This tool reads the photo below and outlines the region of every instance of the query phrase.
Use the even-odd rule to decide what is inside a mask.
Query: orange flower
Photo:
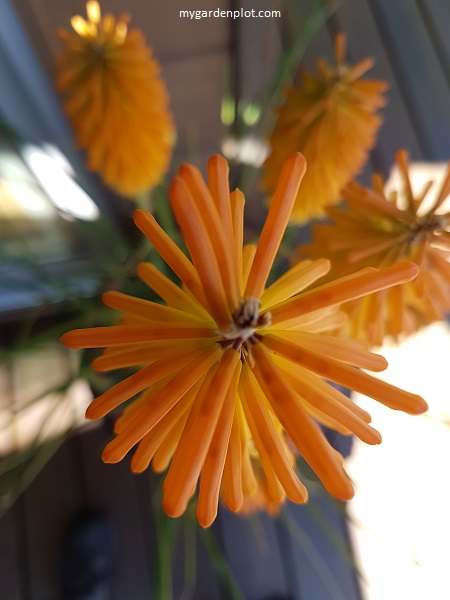
[[[242,245],[244,197],[239,190],[229,193],[227,162],[217,155],[208,162],[208,185],[194,166],[182,165],[170,188],[170,201],[190,254],[190,260],[158,225],[150,213],[135,211],[135,223],[183,283],[181,288],[161,274],[151,263],[139,265],[137,275],[167,303],[163,305],[113,291],[103,295],[105,304],[124,313],[120,325],[71,331],[63,336],[63,342],[73,348],[106,347],[104,353],[92,365],[99,371],[135,366],[141,369],[95,399],[87,410],[88,418],[99,419],[130,398],[141,395],[125,409],[116,426],[117,437],[107,445],[102,458],[108,462],[118,462],[137,444],[130,466],[138,473],[151,464],[158,472],[169,468],[164,484],[164,508],[171,517],[182,515],[200,480],[197,513],[201,525],[207,526],[215,519],[220,490],[228,506],[236,512],[247,505],[246,499],[262,491],[253,463],[260,461],[271,503],[278,505],[287,497],[298,504],[307,501],[307,490],[297,477],[289,439],[313,468],[331,494],[344,500],[353,496],[353,487],[343,468],[341,455],[329,445],[316,420],[347,434],[352,432],[369,444],[380,444],[380,434],[369,425],[370,416],[325,381],[331,380],[366,394],[393,408],[416,414],[427,409],[422,398],[398,389],[364,373],[361,368],[377,371],[387,368],[385,359],[368,351],[364,343],[345,341],[330,335],[342,322],[339,303],[410,280],[418,272],[415,264],[402,263],[380,271],[373,270],[302,293],[303,289],[328,272],[328,260],[306,261],[295,266],[269,287],[265,286],[306,167],[304,158],[298,153],[287,159],[257,246]]]
[[[313,227],[313,242],[311,246],[304,246],[299,249],[300,256],[312,257],[325,256],[330,259],[333,267],[329,277],[340,277],[366,267],[382,268],[404,260],[413,261],[421,268],[417,278],[400,286],[345,304],[343,309],[351,316],[346,325],[347,332],[353,337],[366,340],[372,345],[380,345],[386,336],[396,339],[403,333],[410,333],[431,322],[444,319],[450,308],[450,212],[445,212],[442,207],[444,201],[450,193],[450,166],[442,183],[436,199],[428,209],[424,207],[424,201],[433,183],[429,182],[423,190],[413,191],[408,171],[408,159],[406,151],[399,151],[395,157],[403,180],[403,189],[388,196],[384,190],[384,181],[378,174],[373,177],[373,190],[366,189],[353,182],[344,189],[344,196],[347,202],[347,208],[330,208],[328,212],[333,224],[318,224]]]
[[[73,33],[63,30],[59,32],[66,46],[57,59],[58,72],[57,87],[66,95],[65,110],[72,123],[78,146],[86,150],[89,169],[99,173],[107,185],[126,196],[133,196],[156,185],[168,169],[174,142],[174,128],[171,115],[168,109],[168,98],[165,86],[160,77],[159,67],[146,46],[142,33],[137,30],[127,31],[128,15],[121,15],[117,20],[107,13],[102,19],[98,1],[92,0],[86,4],[88,21],[79,16],[72,18]]]
[[[300,150],[308,160],[308,170],[302,183],[292,214],[292,221],[298,223],[323,215],[325,206],[335,204],[340,200],[340,192],[344,185],[361,170],[367,159],[368,153],[375,144],[377,131],[383,121],[376,111],[386,104],[383,94],[388,85],[380,81],[361,81],[360,77],[374,64],[369,58],[352,67],[344,64],[345,40],[344,35],[337,35],[335,42],[335,67],[330,67],[322,60],[317,61],[318,75],[302,73],[302,87],[290,87],[287,92],[285,104],[279,108],[277,122],[270,138],[271,152],[265,164],[264,188],[271,191],[275,188],[279,170],[289,153]]]

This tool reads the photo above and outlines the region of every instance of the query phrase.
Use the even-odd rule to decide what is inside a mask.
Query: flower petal
[[[265,311],[295,295],[313,283],[319,278],[327,274],[330,269],[330,264],[328,260],[324,259],[318,259],[315,261],[301,261],[295,265],[274,282],[271,286],[264,290],[261,296],[261,310]]]
[[[263,395],[254,375],[249,367],[244,366],[240,383],[242,391],[241,396],[243,400],[243,405],[247,421],[259,455],[266,455],[267,461],[271,464],[275,474],[290,500],[297,503],[303,503],[307,501],[308,495],[306,488],[299,480],[282,444],[280,435],[275,428]]]
[[[179,175],[185,184],[191,196],[188,203],[191,207],[195,205],[198,210],[198,218],[203,222],[204,228],[210,240],[213,251],[215,255],[228,299],[231,306],[237,306],[238,302],[237,274],[235,258],[233,254],[233,247],[230,252],[229,243],[231,239],[231,215],[228,179],[223,180],[223,176],[228,173],[228,165],[223,157],[213,157],[213,165],[219,166],[225,162],[226,166],[226,173],[218,173],[214,167],[208,169],[209,175],[213,173],[222,177],[219,183],[218,177],[213,177],[213,183],[221,189],[214,187],[215,195],[227,196],[220,201],[228,208],[224,222],[221,218],[210,193],[199,171],[193,165],[183,164],[179,170]],[[179,193],[185,192],[182,187]],[[224,170],[219,167],[219,172]],[[185,196],[184,202],[188,201]]]
[[[190,191],[181,177],[175,177],[171,185],[169,193],[171,205],[186,242],[190,255],[199,275],[212,314],[219,326],[226,326],[231,320],[231,314],[228,303],[224,284],[217,256],[207,229],[200,212],[192,198]]]
[[[213,522],[217,515],[219,495],[227,454],[234,445],[230,439],[232,430],[235,428],[235,402],[236,396],[237,378],[234,378],[232,386],[228,389],[222,409],[202,468],[197,508],[197,517],[200,524],[204,527],[208,527]]]
[[[274,260],[290,217],[295,200],[301,181],[306,170],[306,161],[300,153],[293,153],[285,163],[260,238],[249,275],[245,292],[245,296],[259,298],[264,288]]]
[[[189,363],[177,372],[173,378],[168,382],[166,386],[156,392],[152,397],[151,402],[146,403],[115,439],[107,445],[103,453],[103,461],[112,463],[118,462],[164,417],[195,384],[217,361],[222,353],[218,348]]]
[[[420,396],[410,393],[378,379],[359,370],[330,358],[305,349],[273,335],[265,335],[263,339],[264,346],[299,364],[308,370],[334,382],[373,398],[391,408],[413,414],[419,414],[427,410],[427,404]]]
[[[167,322],[161,325],[137,327],[112,326],[73,330],[61,336],[61,342],[73,349],[90,348],[102,348],[102,347],[158,340],[191,339],[210,338],[214,336],[215,329],[208,327],[198,327],[195,323],[175,322]]]
[[[179,516],[186,510],[187,504],[192,492],[196,485],[230,386],[235,378],[239,376],[240,367],[239,354],[233,350],[227,350],[216,368],[207,378],[198,393],[170,467],[163,486],[163,506],[168,515],[174,517]]]
[[[301,454],[316,473],[330,493],[341,500],[347,500],[353,497],[354,492],[353,487],[340,462],[335,451],[329,444],[318,426],[303,408],[297,396],[286,383],[283,376],[274,364],[267,349],[261,344],[255,344],[253,351],[255,358],[255,365],[254,372],[259,384],[284,428]]]
[[[203,288],[196,270],[190,261],[173,241],[158,224],[152,215],[146,211],[142,210],[135,210],[133,217],[136,225],[153,245],[158,253],[184,284],[192,293],[202,306],[208,307]]]
[[[234,400],[236,404],[235,415],[233,422],[225,461],[222,487],[224,499],[226,504],[231,511],[236,512],[241,509],[244,499],[242,483],[242,468],[243,450],[242,446],[246,441],[247,436],[242,433],[243,420],[242,409],[238,397]]]
[[[191,348],[188,353],[184,348],[178,350],[174,350],[169,361],[165,356],[159,359],[118,383],[101,395],[96,398],[89,406],[86,412],[86,417],[90,419],[99,419],[107,414],[122,403],[167,375],[175,372],[189,364],[200,361],[211,353],[211,348],[207,347],[201,347],[196,349]]]
[[[417,265],[408,261],[404,261],[379,270],[376,274],[373,270],[365,269],[349,277],[345,277],[313,289],[278,305],[271,310],[273,322],[285,320],[326,307],[356,299],[383,289],[409,281],[415,278],[419,271]]]

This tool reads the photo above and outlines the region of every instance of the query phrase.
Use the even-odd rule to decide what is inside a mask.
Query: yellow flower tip
[[[87,17],[88,15],[89,20],[95,23],[99,22],[101,18],[101,11],[100,6],[97,0],[89,0],[86,5]]]
[[[80,16],[77,15],[71,18],[71,25],[75,32],[82,37],[88,34],[90,29],[90,23],[86,22],[85,19]]]

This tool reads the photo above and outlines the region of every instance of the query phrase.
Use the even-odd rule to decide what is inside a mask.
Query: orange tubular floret
[[[264,503],[266,508],[271,505],[277,508],[285,501],[286,497],[285,491],[275,474],[274,470],[266,454],[264,452],[260,457],[260,462],[267,482],[261,481],[259,483],[260,491],[265,497],[267,493],[266,503]]]
[[[382,356],[369,351],[369,345],[365,342],[355,340],[351,340],[325,335],[319,335],[304,331],[297,331],[293,332],[284,332],[279,336],[288,341],[292,341],[296,345],[300,347],[345,363],[357,367],[377,372],[385,370],[388,366],[386,359]]]
[[[239,291],[242,297],[244,292],[242,268],[243,239],[244,235],[244,210],[245,200],[244,196],[240,190],[237,189],[230,194],[230,201],[232,216],[232,230],[233,234],[232,239],[234,239],[235,254],[237,273],[239,284]]]
[[[206,348],[192,349],[188,352],[183,348],[179,350],[174,350],[169,360],[164,356],[125,379],[115,385],[94,400],[89,406],[86,412],[86,417],[90,419],[98,419],[104,416],[120,404],[164,377],[180,369],[189,363],[200,360],[210,352],[212,348]]]
[[[243,288],[245,289],[248,278],[254,258],[256,251],[256,246],[253,244],[247,244],[243,247],[242,260],[242,280]]]
[[[158,303],[128,295],[118,291],[110,291],[103,294],[102,299],[104,304],[109,307],[152,322],[179,322],[186,321],[199,324],[204,324],[204,319],[198,315]]]
[[[337,279],[331,283],[320,286],[282,303],[271,310],[273,322],[284,321],[309,312],[356,299],[392,286],[410,281],[417,276],[419,269],[415,263],[404,261],[379,270],[371,269],[364,269],[359,272],[348,277]]]
[[[339,403],[334,400],[333,396],[324,393],[313,386],[310,385],[307,379],[302,377],[305,370],[300,367],[296,373],[286,374],[287,380],[290,384],[293,390],[297,392],[306,405],[307,412],[310,412],[308,405],[314,410],[315,409],[336,423],[338,427],[334,426],[334,428],[344,427],[348,432],[352,432],[363,441],[368,444],[380,444],[382,440],[380,433],[364,421],[358,418],[352,410]]]
[[[186,418],[186,413],[189,406],[192,402],[194,397],[191,390],[158,422],[148,434],[145,435],[140,442],[131,460],[131,467],[133,472],[140,473],[147,469],[157,450],[164,440],[183,418]]]
[[[254,373],[259,384],[268,399],[284,428],[301,454],[320,478],[327,490],[334,496],[342,500],[347,500],[353,497],[354,491],[350,480],[344,470],[335,450],[330,446],[319,427],[302,406],[298,397],[286,383],[282,374],[275,366],[267,349],[261,344],[256,344],[253,350],[255,361]]]
[[[434,213],[441,205],[444,201],[450,194],[450,161],[447,162],[446,172],[443,178],[440,189],[436,196],[436,198],[432,206],[427,213],[429,215]]]
[[[103,453],[103,461],[112,463],[118,462],[162,419],[197,382],[218,360],[223,351],[218,350],[206,353],[202,358],[191,362],[180,370],[163,388],[159,389],[127,425],[114,440],[107,445]]]
[[[261,298],[262,310],[266,310],[273,306],[286,300],[298,293],[321,277],[327,274],[330,269],[330,262],[325,259],[318,259],[314,261],[306,260],[300,262],[286,272],[268,288],[262,293]]]
[[[231,320],[231,314],[216,253],[213,248],[212,242],[197,206],[191,199],[191,194],[185,183],[181,177],[175,177],[169,191],[170,202],[178,223],[181,229],[194,264],[197,270],[213,316],[219,326],[225,327]]]
[[[264,403],[263,394],[250,368],[244,366],[240,383],[242,389],[243,407],[250,430],[259,454],[265,454],[288,497],[292,502],[303,503],[307,501],[308,497],[307,489],[299,480],[291,463],[284,449],[280,436],[276,430],[271,417]]]
[[[349,77],[349,81],[355,81],[358,79],[374,66],[374,60],[370,58],[366,58],[360,62],[350,69]],[[384,90],[388,88],[387,84],[383,82],[373,82],[382,88],[380,89]],[[363,82],[359,82],[360,86]]]
[[[405,391],[365,373],[356,368],[305,349],[273,335],[265,335],[262,341],[267,348],[302,366],[306,369],[334,382],[373,398],[391,408],[395,410],[401,410],[410,414],[419,414],[427,410],[427,404],[420,396]]]
[[[262,231],[246,286],[245,296],[259,298],[263,290],[290,217],[300,185],[301,181],[306,170],[306,161],[300,153],[295,153],[290,156],[284,164],[277,188],[270,207],[267,218]]]
[[[353,432],[342,424],[342,422],[336,420],[326,413],[321,410],[315,405],[301,397],[302,404],[308,414],[314,419],[321,424],[345,436],[350,436]],[[381,435],[376,444],[380,443]],[[293,390],[298,391],[294,385]],[[293,379],[288,377],[288,381]]]
[[[368,234],[367,237],[366,235],[367,241],[360,244],[358,248],[350,251],[346,254],[346,260],[350,263],[354,264],[366,258],[376,255],[376,254],[388,249],[396,242],[390,235],[389,239],[379,239],[379,236],[373,236],[373,241]],[[401,233],[398,237],[399,242],[401,242],[402,235]]]
[[[163,389],[174,376],[170,375],[152,385],[151,387],[144,391],[132,402],[126,405],[120,417],[116,421],[114,425],[114,434],[120,434],[128,427],[128,425],[134,421],[138,414],[142,415],[148,406],[148,405],[161,389]],[[198,383],[196,383],[187,393],[183,398],[184,401],[185,396],[192,393]]]
[[[242,483],[242,444],[240,428],[240,407],[238,403],[238,399],[236,399],[237,405],[230,435],[224,468],[223,481],[223,486],[225,503],[231,511],[236,512],[241,509],[244,499]]]
[[[204,291],[200,282],[198,274],[196,270],[192,264],[179,248],[158,224],[152,215],[146,211],[142,210],[136,210],[133,216],[135,224],[153,245],[163,259],[191,292],[201,305],[207,308],[208,304],[206,300]]]
[[[258,484],[253,467],[249,449],[250,443],[247,433],[243,428],[240,428],[241,444],[242,457],[241,464],[242,469],[241,473],[242,483],[242,492],[244,496],[252,496],[256,491],[258,487]]]
[[[174,282],[160,272],[158,268],[151,263],[143,263],[138,264],[137,273],[140,279],[147,285],[157,294],[171,306],[180,310],[187,311],[196,314],[201,314],[207,319],[211,320],[209,313],[193,298]]]
[[[362,187],[358,184],[350,181],[344,189],[343,194],[348,204],[357,210],[367,212],[369,209],[373,214],[378,214],[383,217],[393,217],[401,220],[404,219],[404,212],[395,205],[386,201],[386,199],[376,193]]]
[[[150,342],[139,344],[134,344],[119,346],[115,346],[105,349],[102,355],[96,358],[91,364],[91,368],[96,371],[102,372],[139,365],[147,365],[163,357],[169,357],[176,350],[184,348],[186,352],[207,345],[211,345],[211,340],[178,340]]]
[[[179,174],[190,193],[189,198],[185,196],[184,201],[191,205],[193,202],[196,206],[205,231],[209,237],[219,268],[230,305],[234,308],[238,303],[237,273],[232,248],[230,253],[231,231],[231,213],[228,218],[228,232],[225,228],[212,197],[198,169],[191,165],[185,164],[180,167]],[[215,191],[223,196],[227,194],[226,203],[230,214],[230,201],[228,181],[224,182],[215,181],[221,189]]]
[[[162,441],[155,453],[152,462],[152,467],[155,472],[160,473],[164,472],[168,467],[173,456],[182,434],[190,411],[185,411],[182,417],[167,434],[167,435]]]
[[[334,46],[335,62],[337,66],[343,65],[345,60],[346,46],[346,38],[345,34],[341,33],[337,33],[334,40]]]
[[[416,208],[415,204],[414,195],[412,188],[408,170],[408,154],[405,150],[401,149],[396,152],[396,159],[397,165],[401,173],[403,180],[403,184],[404,190],[408,203],[408,208],[415,212]]]
[[[231,209],[229,183],[229,167],[226,159],[219,155],[214,155],[208,162],[208,183],[209,191],[213,199],[225,233],[226,240],[231,240],[233,236],[232,214]]]
[[[167,322],[162,325],[135,327],[116,326],[98,327],[73,330],[63,335],[60,339],[62,343],[69,347],[74,349],[91,348],[100,348],[108,346],[119,345],[157,340],[190,339],[211,338],[214,334],[214,328],[206,327],[198,327],[195,323],[189,324],[182,322],[173,323]]]
[[[289,361],[280,356],[274,356],[275,363],[286,373],[295,377],[302,379],[304,383],[321,395],[330,398],[332,402],[343,407],[351,412],[359,419],[368,424],[372,420],[370,414],[355,403],[348,397],[315,373],[309,371],[297,364]]]
[[[406,304],[404,299],[405,295],[405,290],[403,286],[396,286],[388,289],[388,295],[386,304],[388,308],[389,314],[390,331],[392,335],[399,336],[403,331],[407,330],[406,319]]]
[[[204,527],[208,527],[213,522],[217,515],[219,496],[222,479],[227,453],[230,449],[230,436],[235,420],[235,389],[228,389],[217,425],[202,468],[197,508],[197,517],[200,524]]]
[[[239,353],[233,350],[227,350],[212,377],[206,379],[195,400],[163,486],[163,506],[168,515],[174,517],[180,516],[186,509],[191,494],[196,485],[218,421],[229,388],[234,380],[239,377],[240,367]]]

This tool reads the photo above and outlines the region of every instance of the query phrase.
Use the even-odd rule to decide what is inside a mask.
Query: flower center
[[[251,352],[251,347],[261,339],[261,335],[256,330],[269,326],[271,323],[271,313],[267,312],[260,314],[261,303],[257,298],[251,297],[242,300],[232,315],[233,321],[230,323],[227,331],[218,331],[219,337],[217,341],[223,348],[232,348],[239,352],[242,363],[248,360],[251,367],[253,364],[253,360]]]
[[[411,244],[415,242],[418,236],[422,233],[434,233],[437,229],[441,229],[444,225],[443,218],[437,215],[433,215],[420,220],[410,227],[408,233],[408,243]]]

